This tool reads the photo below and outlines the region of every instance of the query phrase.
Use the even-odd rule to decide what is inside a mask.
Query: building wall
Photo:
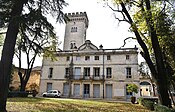
[[[30,91],[31,90],[31,86],[32,84],[36,84],[36,90],[39,91],[40,79],[40,73],[41,75],[40,69],[36,70],[32,70],[30,77],[26,86],[26,90]],[[13,90],[19,90],[20,86],[20,80],[18,75],[17,68],[15,68],[12,79],[12,83],[8,86]]]
[[[115,99],[121,100],[126,99],[126,84],[133,83],[134,83],[139,86],[138,63],[137,56],[137,52],[135,52],[125,53],[123,50],[123,53],[117,54],[111,54],[109,53],[106,55],[104,55],[104,73],[105,77],[104,88],[104,92],[106,89],[105,86],[107,84],[112,84],[112,98]],[[52,62],[51,60],[44,58],[43,62],[42,73],[40,89],[40,93],[41,93],[47,90],[47,84],[48,82],[53,84],[53,89],[57,89],[61,91],[63,94],[63,83],[69,82],[68,81],[65,77],[65,68],[68,68],[70,65],[72,57],[70,53],[62,53],[62,55],[58,56],[57,61]],[[103,56],[102,54],[98,54],[99,58],[99,60],[94,60],[94,56],[98,56],[97,55],[91,54],[87,54],[87,52],[82,52],[78,54],[74,54],[73,58],[73,62],[74,64],[73,68],[78,67],[82,68],[81,69],[81,75],[83,75],[84,71],[84,67],[90,67],[90,75],[93,75],[93,68],[96,67],[100,67],[100,75],[103,75]],[[102,80],[73,80],[72,83],[72,94],[73,96],[74,84],[80,84],[80,97],[83,97],[83,84],[90,84],[90,97],[93,98],[93,84],[100,84],[100,98],[103,98],[103,83]],[[112,77],[110,78],[106,78],[106,68],[111,66],[112,70]],[[126,78],[126,67],[131,67],[131,72],[132,78]],[[51,79],[48,78],[49,72],[49,68],[52,67],[53,69],[53,75]],[[85,56],[88,56],[86,55],[90,56],[90,60],[89,61],[85,61]],[[111,60],[106,60],[107,55],[112,55],[111,56]],[[130,60],[126,60],[126,55],[130,56]],[[76,60],[76,56],[80,56],[80,60]],[[69,56],[69,62],[65,59]],[[105,91],[104,94],[104,96],[106,96]],[[139,97],[139,94],[135,95]]]

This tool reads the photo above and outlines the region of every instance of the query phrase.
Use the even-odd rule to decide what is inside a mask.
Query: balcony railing
[[[92,75],[88,76],[82,75],[72,75],[74,76],[65,75],[65,78],[77,80],[103,80],[103,75],[97,75],[99,76]]]

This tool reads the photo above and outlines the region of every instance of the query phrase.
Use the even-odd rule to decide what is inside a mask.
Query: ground
[[[116,102],[112,101],[112,102],[101,100],[94,100],[96,101],[88,100],[69,99],[55,98],[9,98],[7,104],[7,110],[11,112],[151,112],[142,106],[137,104],[133,104],[126,102]]]

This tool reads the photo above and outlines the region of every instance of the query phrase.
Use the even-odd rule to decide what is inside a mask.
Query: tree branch
[[[124,39],[124,43],[120,48],[124,47],[126,45],[126,41],[129,39],[137,39],[133,37],[129,37]]]

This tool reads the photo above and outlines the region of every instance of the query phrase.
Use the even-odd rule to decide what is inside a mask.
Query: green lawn
[[[51,98],[9,98],[7,104],[7,109],[8,111],[17,112],[151,112],[142,106],[137,104],[125,103],[120,103],[103,101],[97,100],[98,101],[86,100],[69,99]]]

